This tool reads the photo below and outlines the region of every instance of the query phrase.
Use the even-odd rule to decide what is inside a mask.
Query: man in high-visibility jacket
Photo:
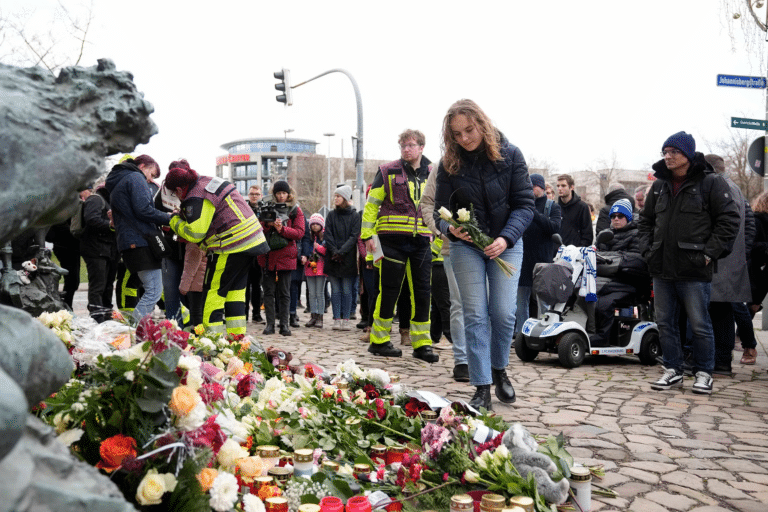
[[[376,303],[370,335],[369,353],[389,357],[400,357],[403,353],[390,342],[390,333],[395,307],[404,279],[408,280],[412,306],[410,333],[414,357],[433,363],[440,358],[432,351],[430,332],[430,287],[431,265],[430,232],[423,220],[419,208],[420,199],[432,166],[429,160],[422,155],[425,143],[424,135],[420,131],[407,130],[400,135],[398,140],[401,152],[401,158],[380,167],[373,181],[363,213],[361,235],[370,254],[376,251],[376,243],[373,236],[377,235],[384,256],[380,262],[380,292]]]
[[[164,186],[181,200],[180,211],[171,217],[170,226],[179,236],[200,246],[209,255],[203,287],[203,324],[207,329],[224,332],[224,323],[228,334],[246,334],[245,295],[249,265],[255,256],[266,253],[269,249],[257,217],[232,184],[219,178],[200,176],[183,160],[171,169],[165,179]]]

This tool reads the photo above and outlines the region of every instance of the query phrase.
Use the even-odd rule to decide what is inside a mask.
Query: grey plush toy
[[[512,462],[522,476],[527,479],[528,474],[533,473],[539,493],[550,503],[561,504],[567,500],[569,493],[569,483],[566,477],[557,482],[552,481],[551,477],[557,470],[555,463],[547,456],[537,451],[538,444],[530,433],[520,423],[516,423],[503,435],[502,442],[509,450]]]

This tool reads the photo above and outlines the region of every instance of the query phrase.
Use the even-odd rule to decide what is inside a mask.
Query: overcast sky
[[[546,161],[565,173],[614,161],[626,169],[646,169],[658,159],[663,140],[681,129],[693,134],[701,151],[728,135],[731,116],[765,119],[765,91],[716,86],[717,74],[760,75],[759,63],[739,47],[734,53],[721,0],[571,1],[360,1],[253,0],[205,2],[165,0],[95,1],[94,24],[81,65],[92,66],[101,56],[113,59],[118,69],[132,71],[138,88],[155,107],[153,118],[160,131],[147,145],[136,149],[154,156],[164,169],[173,158],[186,157],[197,171],[212,174],[223,143],[250,137],[283,137],[285,128],[295,130],[290,136],[319,141],[318,153],[328,154],[327,132],[333,132],[331,156],[340,156],[342,137],[345,155],[350,158],[357,122],[355,98],[349,80],[342,74],[331,74],[294,90],[294,105],[286,108],[275,100],[273,71],[289,67],[295,84],[333,68],[344,68],[354,76],[361,91],[364,120],[364,150],[366,158],[397,159],[397,135],[406,128],[421,129],[426,135],[425,155],[435,160],[440,154],[440,127],[447,108],[460,97],[474,99],[529,160]],[[22,5],[42,13],[56,5],[52,0],[0,0],[0,7],[7,14]],[[73,8],[82,2],[65,0]]]

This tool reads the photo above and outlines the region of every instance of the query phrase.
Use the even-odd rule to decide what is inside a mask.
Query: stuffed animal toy
[[[569,495],[569,483],[566,477],[557,482],[552,481],[551,477],[557,470],[555,463],[547,456],[537,451],[538,444],[530,433],[519,423],[515,423],[503,436],[502,443],[509,449],[512,462],[524,479],[532,472],[539,492],[549,503],[560,504],[565,502]]]
[[[29,260],[22,263],[22,270],[17,271],[20,278],[23,284],[30,284],[31,280],[35,278],[37,271],[37,267],[33,260]]]
[[[269,346],[266,350],[266,354],[269,361],[276,367],[280,365],[284,365],[288,366],[290,361],[292,360],[292,354],[275,347]]]

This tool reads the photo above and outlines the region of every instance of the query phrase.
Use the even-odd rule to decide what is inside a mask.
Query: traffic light
[[[280,83],[275,84],[275,89],[284,93],[276,96],[276,101],[284,103],[288,106],[292,105],[292,95],[290,81],[290,70],[283,68],[282,70],[274,73],[274,78],[281,80]]]

